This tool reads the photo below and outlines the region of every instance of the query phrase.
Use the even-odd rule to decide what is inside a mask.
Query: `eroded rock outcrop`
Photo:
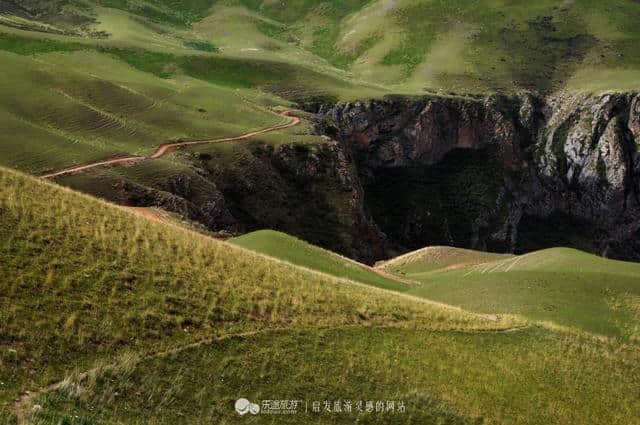
[[[129,205],[158,206],[200,223],[211,231],[235,234],[266,228],[281,230],[366,263],[409,250],[440,244],[503,252],[525,252],[552,246],[571,246],[614,258],[640,260],[640,100],[639,94],[559,95],[549,99],[524,94],[512,97],[493,96],[485,99],[428,97],[410,99],[398,97],[365,102],[303,105],[316,116],[315,132],[327,136],[326,142],[306,144],[295,140],[279,145],[256,141],[228,145],[225,149],[180,153],[191,167],[155,180],[150,187],[127,181],[117,183],[115,201]]]
[[[316,126],[317,131],[340,140],[356,159],[365,192],[365,203],[374,220],[387,235],[391,248],[401,251],[433,244],[448,244],[473,248],[520,252],[550,246],[567,245],[618,258],[640,260],[640,190],[638,146],[640,142],[640,98],[637,94],[561,95],[546,99],[524,94],[513,98],[494,96],[484,100],[428,97],[412,100],[399,98],[332,105],[307,105],[308,109],[324,117]]]

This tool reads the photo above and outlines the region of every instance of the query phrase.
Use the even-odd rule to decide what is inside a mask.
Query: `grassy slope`
[[[426,297],[479,312],[519,314],[534,320],[547,320],[558,324],[625,339],[639,341],[640,334],[640,268],[638,264],[608,260],[575,250],[562,248],[556,248],[508,258],[492,258],[484,253],[462,252],[455,249],[450,261],[457,262],[458,257],[469,257],[473,262],[463,267],[457,267],[452,270],[442,269],[442,265],[450,262],[437,259],[435,263],[426,255],[412,254],[386,264],[387,270],[405,277],[423,282],[422,286],[414,288],[409,293]]]
[[[3,277],[0,299],[0,410],[6,411],[20,390],[39,388],[50,382],[61,379],[75,369],[85,370],[97,362],[107,361],[127,352],[143,353],[176,346],[221,334],[278,327],[292,328],[350,325],[384,325],[439,329],[499,328],[509,326],[510,320],[496,323],[464,313],[440,308],[377,290],[363,291],[362,287],[339,281],[258,256],[243,249],[174,227],[153,223],[116,207],[1,168],[0,175],[0,273]]]
[[[0,107],[0,119],[5,126],[14,130],[1,135],[2,164],[33,172],[84,162],[120,153],[150,153],[152,148],[165,141],[203,139],[240,133],[278,123],[282,120],[260,105],[247,102],[244,97],[250,95],[245,92],[210,85],[200,80],[187,77],[166,80],[130,67],[113,56],[87,51],[69,53],[51,53],[35,56],[24,56],[0,51],[0,56],[13,64],[2,69],[2,90],[4,94]],[[68,61],[82,64],[82,69],[61,70]]]
[[[436,246],[434,247],[429,247],[400,256],[383,263],[379,267],[390,272],[402,275],[412,275],[429,273],[440,270],[445,269],[461,268],[467,266],[486,263],[510,257],[510,255],[490,253],[458,248],[443,246]]]
[[[255,400],[281,398],[308,400],[404,400],[408,413],[395,415],[363,414],[359,419],[368,423],[426,423],[440,421],[457,424],[495,422],[543,424],[556,423],[634,423],[638,407],[637,387],[640,376],[637,347],[537,326],[513,332],[493,333],[489,331],[519,324],[509,316],[495,322],[461,311],[447,309],[398,294],[352,284],[269,259],[239,248],[175,227],[149,222],[118,207],[0,168],[0,233],[0,264],[4,289],[0,298],[0,423],[10,421],[9,405],[20,390],[38,388],[71,375],[69,383],[61,389],[35,398],[44,410],[31,419],[37,423],[101,424],[106,423],[234,423],[240,419],[231,406],[239,395]],[[229,338],[145,359],[146,355],[209,338],[246,331],[264,331],[253,336]],[[322,414],[314,418],[318,423],[354,423],[354,415]],[[302,416],[262,418],[273,423],[300,423]],[[87,377],[72,373],[98,367]]]
[[[315,60],[298,49],[322,58],[335,67],[352,72],[357,77],[391,86],[394,91],[421,92],[425,89],[444,92],[487,92],[533,88],[546,91],[568,88],[575,90],[637,90],[640,63],[633,49],[640,37],[635,24],[640,16],[640,5],[630,0],[617,0],[607,3],[585,0],[560,3],[554,0],[537,1],[535,7],[518,1],[462,0],[447,2],[429,0],[325,1],[290,0],[285,3],[254,0],[218,1],[206,22],[222,24],[208,28],[200,27],[205,33],[223,39],[228,50],[244,55],[249,47],[254,56],[281,55],[299,63],[310,63]],[[234,28],[242,28],[244,37],[226,37]]]
[[[193,49],[207,42],[185,27],[166,26],[115,9],[92,8],[97,20],[91,27],[111,34],[109,38],[93,38],[26,31],[0,25],[0,59],[12,65],[1,69],[0,125],[11,130],[0,135],[1,164],[34,173],[120,154],[147,154],[158,144],[170,141],[206,139],[234,135],[279,123],[282,119],[269,112],[274,106],[290,104],[282,95],[295,99],[320,93],[348,93],[353,85],[334,76],[319,73],[309,68],[267,58],[256,59],[237,57],[212,49]],[[286,132],[279,132],[264,139],[277,143],[287,140]]]
[[[635,25],[640,7],[630,0],[616,0],[605,4],[584,0],[559,5],[550,0],[536,3],[535,9],[518,2],[467,1],[439,2],[429,0],[325,1],[290,0],[285,4],[255,0],[203,0],[184,2],[142,0],[97,2],[28,0],[23,6],[38,13],[38,18],[3,14],[0,23],[0,60],[12,65],[0,69],[0,125],[9,130],[0,135],[1,164],[34,173],[117,154],[149,152],[154,145],[171,140],[208,138],[241,133],[279,120],[265,109],[299,99],[321,96],[336,99],[368,98],[393,92],[422,93],[423,89],[464,92],[489,92],[534,86],[544,91],[567,87],[577,90],[637,89],[639,63],[633,49],[640,36]],[[277,143],[288,139],[286,133],[268,136]]]
[[[139,362],[133,357],[113,368],[102,368],[89,380],[76,379],[71,386],[37,400],[50,412],[49,423],[54,423],[62,417],[78,415],[77,423],[95,423],[182,424],[234,423],[404,424],[563,424],[638,423],[638,351],[619,348],[612,356],[607,345],[542,329],[530,329],[512,333],[462,333],[373,328],[349,328],[345,329],[270,332],[248,338],[231,339],[168,356]],[[316,401],[403,400],[407,408],[406,413],[327,413],[321,404],[322,413],[305,413],[305,403]],[[257,402],[264,399],[301,399],[300,413],[294,415],[239,417],[231,406],[240,395]]]
[[[410,414],[392,416],[368,415],[368,423],[413,423],[446,418],[454,423],[471,423],[477,418],[518,423],[557,423],[578,418],[591,422],[633,423],[638,401],[634,395],[638,377],[636,349],[617,347],[615,356],[608,355],[610,344],[542,328],[503,334],[474,333],[474,329],[509,327],[511,319],[495,322],[383,292],[325,278],[180,229],[149,222],[113,206],[2,169],[0,262],[6,290],[2,292],[2,346],[1,393],[4,418],[8,419],[8,405],[20,389],[34,389],[96,364],[114,364],[97,369],[89,380],[37,399],[44,409],[39,418],[50,424],[64,419],[73,423],[128,423],[134,418],[141,423],[206,423],[238,420],[230,404],[240,394],[256,398],[348,399],[395,399],[407,402]],[[233,338],[142,361],[135,360],[148,353],[222,334],[277,327],[284,330],[245,338]],[[354,417],[323,414],[318,420],[325,423],[351,423]],[[313,328],[346,326],[351,328],[318,330]],[[293,418],[273,418],[274,422],[300,420]],[[589,364],[589,375],[582,373],[584,364]],[[538,402],[530,403],[532,390]]]
[[[305,242],[292,236],[280,232],[264,230],[250,233],[230,240],[231,243],[271,257],[277,258],[299,266],[326,273],[330,275],[387,289],[399,291],[405,291],[409,289],[407,285],[379,275],[365,266],[357,264],[336,254]]]
[[[406,398],[417,410],[396,422],[426,422],[434,417],[460,424],[484,417],[491,422],[534,423],[637,423],[638,350],[541,328],[506,334],[475,334],[473,330],[509,326],[509,317],[497,323],[374,290],[370,292],[177,229],[145,221],[119,209],[1,169],[0,174],[0,272],[4,277],[0,303],[0,422],[9,420],[9,405],[20,390],[36,388],[93,365],[116,362],[115,371],[102,370],[80,398],[64,393],[42,399],[45,411],[72,417],[76,411],[90,421],[128,421],[132,414],[121,406],[131,406],[148,423],[176,423],[181,413],[204,412],[194,423],[237,419],[229,403],[241,392],[252,397],[357,398]],[[69,5],[98,19],[86,31],[108,31],[109,39],[54,35],[48,24],[63,29],[76,28],[69,13],[52,13],[46,23],[3,16],[0,59],[11,66],[0,68],[0,111],[2,164],[34,172],[123,152],[142,152],[167,139],[208,137],[242,132],[274,121],[265,108],[306,96],[368,97],[391,91],[421,92],[423,88],[463,91],[491,91],[540,84],[541,89],[637,89],[637,4],[624,0],[567,2],[565,11],[553,8],[557,2],[544,1],[531,8],[518,2],[473,2],[387,1],[318,2],[295,0],[284,10],[271,1],[113,1],[82,9],[74,0]],[[427,284],[414,292],[489,313],[511,311],[629,340],[638,339],[637,272],[619,264],[608,267],[570,251],[556,266],[505,262],[492,271],[476,268],[422,276]],[[184,363],[173,358],[135,363],[118,358],[138,356],[224,333],[286,327],[282,335],[236,339],[184,352]],[[234,384],[210,386],[224,366]],[[154,172],[183,164],[171,158],[152,166]],[[124,386],[122,399],[112,400],[106,385]],[[319,331],[307,328],[358,325],[351,330]],[[322,421],[353,423],[353,418],[327,416]],[[545,40],[550,16],[555,40]],[[387,83],[392,87],[378,88],[360,79]],[[591,266],[580,275],[561,270]],[[101,373],[113,373],[115,381],[100,379]],[[385,28],[384,34],[366,33],[375,28]],[[279,354],[290,361],[272,363]],[[434,332],[463,329],[470,333]],[[212,399],[223,401],[210,410]]]

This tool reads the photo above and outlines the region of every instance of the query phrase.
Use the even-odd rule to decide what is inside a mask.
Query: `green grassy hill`
[[[351,100],[378,97],[388,94],[482,94],[532,89],[543,92],[629,90],[639,90],[640,63],[634,49],[640,38],[636,23],[640,17],[640,5],[631,0],[617,0],[605,3],[585,0],[562,2],[547,0],[531,5],[520,2],[405,0],[312,1],[204,0],[181,2],[162,0],[69,0],[16,2],[4,0],[0,4],[0,60],[11,65],[0,68],[0,125],[6,130],[0,134],[0,165],[36,173],[122,154],[144,155],[160,143],[235,135],[280,122],[271,110],[276,106],[309,99]],[[314,144],[322,142],[318,137],[304,136],[305,130],[294,129],[274,134],[264,140],[277,143],[295,134]],[[189,166],[174,154],[156,167],[182,171]],[[133,180],[146,185],[151,177],[141,171]]]
[[[0,402],[6,412],[19,391],[40,388],[76,370],[85,370],[128,353],[156,352],[221,335],[278,328],[304,329],[310,327],[329,327],[360,324],[423,327],[461,329],[510,327],[511,320],[495,323],[474,315],[433,307],[418,300],[395,296],[372,289],[364,292],[361,286],[323,276],[259,256],[248,251],[180,228],[151,222],[121,208],[3,169],[1,173],[0,220],[1,243],[0,252],[3,290],[0,299],[0,348],[2,363]]]
[[[375,423],[384,424],[435,423],[469,424],[488,423],[548,424],[553,423],[634,423],[640,403],[636,397],[640,376],[638,347],[616,338],[603,339],[505,315],[497,320],[397,293],[313,272],[171,225],[151,222],[122,208],[4,169],[0,169],[0,266],[3,278],[0,300],[0,423],[15,423],[40,424],[166,424],[245,423],[232,406],[238,397],[254,400],[301,399],[300,411],[294,415],[256,417],[269,423]],[[305,411],[302,407],[317,401],[354,401],[396,400],[405,403],[406,413],[337,413]],[[13,400],[27,390],[34,392],[18,409]]]
[[[639,64],[633,48],[640,36],[636,24],[640,16],[640,6],[635,1],[619,0],[605,3],[587,0],[565,1],[548,0],[536,2],[535,6],[512,0],[498,3],[489,0],[444,2],[431,0],[369,0],[325,1],[291,0],[284,2],[252,0],[209,0],[177,4],[167,1],[109,1],[106,6],[119,9],[123,16],[130,14],[141,16],[153,26],[171,27],[178,34],[191,34],[197,39],[206,39],[230,54],[263,57],[290,58],[285,60],[348,71],[365,80],[378,82],[411,91],[430,89],[480,92],[501,89],[533,88],[551,90],[566,87],[574,89],[637,89]],[[104,23],[97,27],[107,32],[115,27]]]
[[[380,269],[386,270],[401,275],[408,275],[425,274],[444,269],[446,270],[464,267],[479,264],[487,263],[511,257],[509,254],[497,254],[452,247],[442,246],[436,246],[434,247],[429,247],[394,258],[377,266]]]
[[[265,230],[250,233],[230,240],[232,244],[240,246],[262,254],[282,260],[298,266],[314,270],[334,276],[370,285],[402,292],[407,291],[411,286],[390,277],[385,277],[366,266],[355,262],[351,260],[283,233],[274,231]]]
[[[640,265],[605,259],[572,249],[558,248],[539,251],[519,256],[502,256],[450,248],[443,251],[439,248],[433,248],[406,255],[383,265],[389,271],[410,279],[421,281],[423,285],[413,288],[408,292],[478,312],[497,314],[520,314],[533,320],[546,320],[556,324],[581,329],[600,334],[636,341],[640,339]],[[434,251],[440,252],[440,256],[424,255]]]
[[[640,6],[635,1],[619,0],[605,3],[587,0],[565,1],[547,0],[536,2],[535,6],[512,0],[498,3],[493,1],[375,0],[322,1],[294,0],[279,2],[252,0],[207,0],[176,5],[175,2],[132,0],[101,3],[119,12],[89,7],[86,15],[98,17],[95,31],[110,32],[123,27],[111,21],[124,22],[127,16],[143,17],[148,33],[137,37],[151,39],[150,31],[159,27],[171,28],[171,32],[216,45],[226,54],[255,58],[274,57],[286,62],[317,66],[328,72],[348,78],[350,72],[359,79],[394,87],[395,91],[451,90],[461,92],[488,92],[529,88],[551,91],[561,88],[596,90],[638,88],[639,63],[633,49],[640,36],[636,24],[640,16]],[[70,14],[74,7],[68,5],[65,9]]]
[[[211,423],[332,424],[433,424],[474,425],[486,423],[524,424],[559,424],[638,423],[635,414],[639,406],[636,394],[639,373],[637,352],[624,349],[611,356],[606,345],[543,329],[527,329],[511,333],[428,332],[393,328],[352,328],[274,332],[243,338],[232,338],[162,357],[141,360],[131,357],[113,367],[102,367],[89,378],[72,378],[65,388],[38,399],[47,412],[45,421],[53,424],[63,415],[77,415],[76,423],[203,424]],[[240,417],[232,408],[240,394],[252,401],[277,398],[299,400],[298,414],[251,417]],[[325,410],[324,401],[339,402],[343,411],[345,402],[351,402],[354,412],[358,401],[373,401],[374,411],[369,413],[330,413]],[[376,402],[404,402],[405,413],[375,413]],[[320,403],[320,413],[312,412],[314,400]]]

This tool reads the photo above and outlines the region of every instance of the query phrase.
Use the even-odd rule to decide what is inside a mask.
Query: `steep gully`
[[[42,175],[41,178],[47,179],[51,179],[92,169],[112,165],[116,165],[136,163],[145,160],[153,160],[162,157],[176,148],[209,144],[214,144],[247,140],[264,133],[285,129],[299,125],[301,121],[299,117],[292,116],[292,110],[286,110],[278,114],[285,117],[292,119],[287,123],[250,132],[239,136],[199,141],[192,141],[161,144],[149,157],[137,156],[129,156],[112,158],[86,164],[69,167]],[[357,266],[366,268],[385,278],[394,279],[409,285],[415,285],[417,282],[400,278],[401,277],[391,275],[386,272],[355,261],[347,257],[343,257],[345,260],[350,261]],[[164,222],[158,215],[146,208],[142,207],[131,207],[130,209],[152,221]]]
[[[265,228],[278,229],[367,264],[428,245],[449,245],[498,252],[521,253],[552,246],[570,246],[617,259],[640,260],[640,97],[637,93],[589,94],[561,94],[551,97],[541,97],[526,93],[515,96],[492,96],[487,98],[393,97],[363,102],[337,103],[316,102],[299,105],[312,114],[313,131],[326,137],[326,143],[312,144],[298,143],[293,135],[290,142],[274,146],[267,143],[234,144],[230,156],[215,152],[205,155],[184,152],[193,164],[193,171],[169,176],[151,188],[126,179],[116,183],[117,192],[112,201],[131,206],[157,206],[199,222],[212,231],[223,231],[233,234]],[[62,175],[79,170],[83,166],[61,171]]]

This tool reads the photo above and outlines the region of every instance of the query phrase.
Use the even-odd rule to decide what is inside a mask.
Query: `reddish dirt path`
[[[156,214],[148,208],[146,207],[129,207],[129,209],[153,221],[161,223],[165,222]]]
[[[161,144],[149,157],[139,156],[132,156],[118,157],[81,165],[74,166],[46,173],[40,176],[41,178],[50,179],[99,167],[118,164],[129,164],[149,160],[157,159],[177,148],[181,147],[221,143],[245,140],[252,138],[258,135],[270,132],[289,128],[298,125],[301,121],[300,117],[293,116],[291,110],[286,110],[278,114],[291,120],[287,123],[278,125],[251,132],[238,136],[198,141],[192,141]]]
[[[141,156],[131,156],[127,157],[122,157],[114,158],[97,162],[90,163],[82,165],[74,166],[55,171],[39,176],[44,179],[50,179],[62,176],[69,174],[80,172],[85,170],[99,167],[108,165],[129,163],[133,163],[142,161],[148,158]]]

